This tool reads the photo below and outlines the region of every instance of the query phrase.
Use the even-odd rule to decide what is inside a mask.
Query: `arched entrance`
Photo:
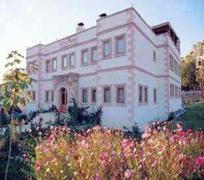
[[[59,98],[60,102],[59,107],[59,111],[64,113],[67,112],[67,101],[68,103],[67,91],[63,86],[59,91]]]

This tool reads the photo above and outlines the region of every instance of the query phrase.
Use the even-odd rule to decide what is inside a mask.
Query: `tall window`
[[[34,90],[32,93],[32,100],[35,101],[36,99],[36,94]]]
[[[46,72],[50,72],[50,60],[46,60]]]
[[[116,102],[122,104],[126,103],[125,102],[125,90],[124,86],[119,86],[118,88],[117,86],[116,98]]]
[[[139,103],[142,103],[143,101],[143,87],[141,86],[139,86]]]
[[[91,62],[93,63],[97,62],[97,47],[92,47],[91,50]]]
[[[177,63],[175,59],[174,60],[174,65],[173,72],[177,74]]]
[[[111,88],[109,87],[104,87],[104,103],[111,103]]]
[[[147,104],[148,102],[148,87],[146,86],[140,85],[139,88],[139,103],[143,103]]]
[[[156,52],[157,51],[153,50],[153,61],[156,62]]]
[[[54,90],[51,90],[51,102],[54,102]]]
[[[121,55],[125,54],[126,48],[125,35],[120,36],[116,37],[116,55]]]
[[[88,103],[88,89],[82,89],[82,103]]]
[[[156,103],[157,103],[157,91],[155,87],[153,90],[153,102]]]
[[[62,56],[62,69],[66,69],[68,66],[68,59],[67,55],[63,55],[65,56]]]
[[[82,50],[82,65],[87,65],[89,62],[89,56],[88,49],[84,49],[86,50]]]
[[[178,86],[175,86],[175,97],[178,97],[179,96],[179,92],[177,91],[179,91]]]
[[[52,70],[55,71],[57,70],[57,58],[53,58],[52,61]]]
[[[96,89],[92,89],[91,94],[91,101],[92,103],[96,103],[97,94],[97,90]]]
[[[146,87],[144,87],[144,102],[147,103],[148,103],[148,88]]]
[[[174,60],[172,55],[170,53],[170,63],[169,61],[170,66],[169,67],[172,72],[174,68]]]
[[[45,102],[48,103],[49,101],[49,91],[47,91],[49,90],[45,91]]]
[[[106,58],[110,58],[111,56],[112,51],[111,46],[111,41],[109,38],[107,41],[106,39],[103,43],[103,57]]]
[[[170,97],[174,97],[174,85],[172,84],[170,84]]]
[[[69,66],[71,67],[75,66],[75,54],[73,53],[71,53],[69,57]]]

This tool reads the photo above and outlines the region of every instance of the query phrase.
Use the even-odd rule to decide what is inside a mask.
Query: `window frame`
[[[68,69],[68,64],[69,66],[68,61],[68,55],[66,53],[64,56],[63,54],[61,58],[62,70],[64,70]],[[67,66],[64,66],[64,59],[66,56]]]
[[[148,86],[139,84],[138,87],[138,101],[139,105],[148,105],[149,101],[149,90]],[[141,96],[141,100],[140,98]]]
[[[76,64],[76,56],[74,52],[69,54],[68,62],[69,68],[74,68]],[[71,63],[71,59],[72,55],[74,59],[73,58],[74,64],[73,66]]]
[[[50,103],[50,102],[49,99],[50,101],[49,94],[50,94],[48,89],[47,91],[46,89],[45,94],[45,103]]]
[[[87,47],[86,49],[82,49],[81,52],[81,65],[84,66],[88,66],[89,64],[89,50]],[[87,52],[88,60],[85,64],[84,60],[84,53]]]
[[[106,105],[111,105],[112,103],[112,89],[111,85],[107,85],[103,86],[103,104]],[[108,88],[110,89],[110,102],[105,102],[105,89]]]
[[[156,62],[157,60],[157,54],[155,50],[153,50],[153,62]]]
[[[98,60],[98,50],[97,46],[94,46],[90,48],[90,60],[91,64],[96,64]],[[95,49],[97,54],[96,61],[93,60],[94,54],[93,56],[94,52],[93,54],[94,51]]]
[[[170,86],[169,88],[170,90],[169,94],[170,92],[170,98],[174,98],[175,96],[175,86],[174,88],[175,85],[171,83],[170,83],[169,87]]]
[[[115,85],[115,101],[117,105],[125,105],[126,103],[126,96],[127,98],[126,93],[126,85],[124,84],[117,84],[119,85]],[[123,94],[124,102],[119,102],[118,99],[118,90],[119,88],[123,88]]]
[[[36,100],[36,91],[33,90],[32,93],[32,101],[35,102]]]
[[[92,87],[90,93],[90,100],[91,104],[96,104],[97,102],[97,88],[96,87]],[[96,91],[95,97],[95,101],[93,101],[93,91]]]
[[[126,34],[120,34],[122,35],[115,36],[115,55],[116,57],[121,56],[127,55],[126,54]],[[118,41],[122,38],[124,41],[124,52],[118,52]]]
[[[156,104],[157,104],[158,99],[157,98],[157,88],[154,88],[153,91],[153,103]]]
[[[51,71],[51,60],[49,59],[48,58],[45,62],[45,69],[46,73],[52,72]]]
[[[88,104],[89,102],[89,89],[87,88],[81,88],[81,103],[84,104]],[[84,100],[84,95],[83,97],[84,93],[83,95],[84,91],[87,91],[87,102],[82,101]]]
[[[112,38],[108,38],[103,40],[102,41],[102,58],[105,59],[111,59],[112,57]],[[105,56],[105,43],[108,42],[110,43],[110,54]]]
[[[57,57],[53,57],[52,60],[52,72],[56,72],[57,70]],[[56,68],[54,70],[54,62],[56,62]]]

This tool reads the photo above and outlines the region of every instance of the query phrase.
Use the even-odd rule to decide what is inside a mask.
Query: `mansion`
[[[104,13],[98,16],[95,26],[86,29],[84,23],[79,23],[74,34],[55,41],[48,44],[39,44],[27,49],[27,56],[26,60],[28,72],[32,78],[36,79],[29,91],[33,100],[31,104],[27,103],[26,108],[27,112],[38,109],[47,109],[55,104],[61,112],[66,112],[73,97],[81,105],[95,107],[102,106],[103,111],[102,124],[108,127],[122,128],[123,126],[130,127],[136,122],[139,127],[143,127],[147,123],[154,120],[165,120],[168,116],[170,112],[179,110],[182,105],[181,100],[180,53],[180,41],[175,31],[169,22],[164,23],[154,26],[149,26],[133,7],[108,15]],[[32,68],[34,64],[38,69]]]

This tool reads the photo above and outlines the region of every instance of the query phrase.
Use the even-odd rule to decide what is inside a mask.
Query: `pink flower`
[[[204,166],[204,155],[203,157],[199,156],[201,157],[197,157],[195,161],[198,166]]]
[[[96,174],[94,178],[94,180],[101,180],[101,178],[99,174]]]
[[[150,137],[150,133],[146,132],[142,134],[142,137],[143,139],[148,138]]]
[[[125,178],[130,178],[132,175],[132,171],[128,169],[127,169],[124,174]]]
[[[106,153],[102,153],[100,159],[102,165],[106,164],[105,163],[108,159],[108,154]]]

